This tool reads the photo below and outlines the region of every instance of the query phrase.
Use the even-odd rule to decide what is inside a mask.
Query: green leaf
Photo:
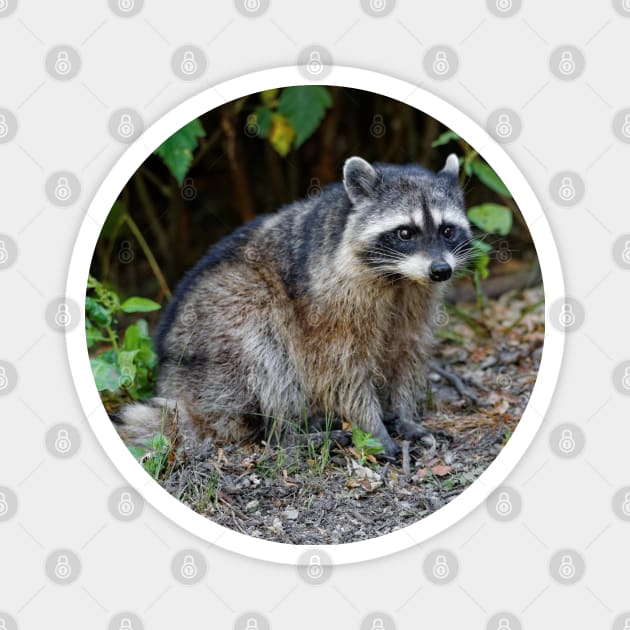
[[[128,446],[128,448],[131,453],[134,457],[135,458],[139,460],[144,456],[145,452],[146,452],[144,448],[137,446]]]
[[[157,310],[161,308],[160,304],[159,304],[154,301],[147,298],[137,297],[130,297],[122,303],[120,307],[122,311],[126,313],[149,312]]]
[[[123,346],[126,351],[135,350],[140,350],[141,336],[137,324],[134,324],[127,327],[124,336]]]
[[[103,341],[108,341],[108,338],[102,334],[100,330],[92,325],[88,320],[86,323],[86,339],[88,348],[91,348],[95,343]]]
[[[205,136],[205,132],[199,119],[195,119],[176,132],[154,151],[160,156],[172,174],[181,186],[191,164],[193,157],[193,153],[198,145],[198,138]]]
[[[480,181],[493,191],[505,196],[511,198],[511,194],[505,185],[502,181],[490,166],[481,160],[475,159],[470,164],[473,173],[478,177]]]
[[[118,359],[120,375],[119,386],[124,386],[125,388],[129,388],[133,386],[136,378],[136,367],[134,363],[138,350],[134,350],[130,351],[123,351],[119,352]]]
[[[258,127],[258,135],[264,138],[268,137],[271,129],[272,121],[272,112],[270,108],[266,106],[259,106],[254,110],[255,123]]]
[[[483,241],[477,239],[473,239],[471,243],[473,251],[475,266],[474,272],[478,279],[487,279],[489,272],[488,268],[490,260],[489,253],[492,249],[492,247]]]
[[[135,324],[137,327],[140,335],[143,340],[146,339],[151,340],[148,328],[148,323],[143,319],[139,319]]]
[[[458,134],[451,130],[448,130],[440,135],[437,139],[433,141],[432,146],[433,148],[445,145],[452,141],[457,140],[461,137]]]
[[[98,327],[107,327],[111,322],[111,312],[100,303],[96,298],[90,297],[86,297],[86,301],[85,306],[87,318],[89,322]]]
[[[468,209],[468,218],[474,225],[488,233],[496,233],[504,236],[508,234],[512,227],[512,213],[510,209],[502,205],[491,203],[485,203],[480,205],[474,206]]]
[[[317,85],[310,86],[298,86],[288,87],[283,90],[278,102],[278,112],[288,120],[296,133],[294,144],[295,149],[301,146],[314,132],[323,118],[327,108],[331,106],[332,100],[329,92],[326,87]]]
[[[120,379],[121,375],[117,365],[107,360],[104,356],[107,353],[103,353],[103,355],[99,355],[90,359],[91,368],[98,391],[115,391],[119,389],[120,385]]]

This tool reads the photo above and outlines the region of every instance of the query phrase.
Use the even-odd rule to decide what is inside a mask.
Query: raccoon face
[[[360,157],[349,158],[344,165],[344,186],[353,206],[352,220],[349,224],[349,240],[353,254],[361,265],[377,276],[394,280],[405,278],[422,283],[447,281],[456,269],[467,261],[470,251],[471,228],[465,213],[463,195],[458,185],[459,159],[453,153],[447,158],[444,168],[436,174],[416,165],[398,166],[382,164],[371,165]]]

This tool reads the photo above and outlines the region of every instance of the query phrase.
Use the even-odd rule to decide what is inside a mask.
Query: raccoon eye
[[[442,227],[441,232],[444,237],[448,240],[450,240],[454,235],[454,228],[450,225],[446,225]]]
[[[413,236],[413,232],[410,228],[404,227],[402,227],[397,230],[397,234],[400,239],[403,240],[410,240]]]

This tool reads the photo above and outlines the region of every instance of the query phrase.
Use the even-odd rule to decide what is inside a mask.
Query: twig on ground
[[[466,398],[478,406],[483,406],[483,402],[466,386],[458,375],[450,371],[443,368],[434,361],[430,361],[429,364],[430,369],[446,379],[462,397]]]

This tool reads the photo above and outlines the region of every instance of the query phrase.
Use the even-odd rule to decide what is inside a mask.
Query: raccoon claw
[[[401,447],[390,437],[388,435],[388,440],[380,440],[383,446],[384,450],[376,456],[380,458],[380,459],[384,459],[392,462],[396,461],[398,457],[402,451]]]

